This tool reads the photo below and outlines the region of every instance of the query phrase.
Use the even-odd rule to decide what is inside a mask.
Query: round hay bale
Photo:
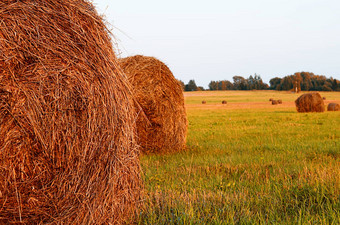
[[[222,103],[223,104],[227,104],[227,101],[223,100]]]
[[[323,97],[323,100],[326,100],[326,97]]]
[[[140,169],[137,145],[135,139],[135,112],[127,80],[118,67],[117,59],[113,50],[110,35],[102,19],[96,12],[90,2],[83,0],[44,1],[30,0],[21,1],[3,0],[0,4],[0,136],[0,224],[119,224],[130,219],[136,211],[137,203],[140,199],[141,188]]]
[[[206,104],[206,101],[202,101],[202,104]]]
[[[335,103],[329,103],[327,109],[329,111],[340,111],[340,107],[339,104]]]
[[[275,99],[271,98],[270,97],[269,101],[273,101]]]
[[[301,95],[295,102],[296,108],[298,112],[324,112],[325,110],[324,102],[320,94],[318,93],[308,93]]]
[[[167,66],[156,58],[139,55],[130,57],[120,59],[120,65],[122,69],[126,74],[133,87],[134,95],[144,114],[138,117],[137,126],[138,140],[143,152],[171,152],[178,151],[184,148],[186,143],[187,125],[187,120],[184,102],[184,98],[182,89]]]
[[[282,104],[282,100],[280,99],[276,101],[279,103],[277,104]]]
[[[272,105],[276,105],[279,104],[277,100],[272,100]]]

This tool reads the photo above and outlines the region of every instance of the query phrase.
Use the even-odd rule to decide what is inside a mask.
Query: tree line
[[[228,80],[212,81],[209,84],[209,90],[266,90],[307,91],[340,91],[340,80],[335,79],[331,77],[329,78],[323,75],[316,75],[310,72],[297,72],[292,75],[288,75],[282,78],[277,77],[273,78],[269,81],[269,85],[264,83],[260,75],[254,74],[254,76],[250,75],[247,79],[241,76],[233,76],[233,82]],[[195,80],[190,80],[186,85],[183,81],[179,81],[184,91],[203,91],[204,88],[196,85]]]
[[[275,90],[287,90],[308,91],[340,91],[340,81],[331,77],[329,78],[323,75],[316,75],[310,72],[298,72],[291,75],[283,77],[285,78],[280,78],[276,77],[270,80],[270,89]]]

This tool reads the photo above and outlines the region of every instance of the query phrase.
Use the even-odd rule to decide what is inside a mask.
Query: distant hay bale
[[[222,103],[223,104],[227,104],[227,101],[223,100]]]
[[[187,120],[184,102],[184,98],[182,89],[167,66],[156,58],[139,55],[120,59],[120,65],[122,69],[126,74],[133,87],[134,95],[144,114],[139,116],[137,122],[137,131],[139,138],[139,143],[143,152],[172,152],[181,150],[186,146],[187,124]]]
[[[279,103],[277,104],[282,104],[282,100],[280,99],[276,101]]]
[[[269,101],[273,101],[275,99],[271,98],[270,97]]]
[[[279,104],[277,100],[272,100],[272,105],[276,105]]]
[[[206,101],[202,101],[202,104],[206,104]]]
[[[323,100],[326,100],[326,97],[323,97]]]
[[[329,111],[340,111],[340,107],[339,104],[335,103],[329,103],[327,109]]]
[[[135,112],[127,80],[120,71],[108,31],[102,19],[96,12],[90,2],[83,0],[47,0],[43,1],[31,0],[20,1],[4,0],[0,2],[0,19],[1,23],[0,36],[0,224],[120,224],[130,219],[136,211],[137,203],[140,199],[140,169],[135,137]]]
[[[324,102],[320,94],[318,93],[308,93],[301,95],[295,102],[296,108],[298,112],[324,112],[325,110]]]

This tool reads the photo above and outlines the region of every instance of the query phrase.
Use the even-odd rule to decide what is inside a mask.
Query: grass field
[[[340,112],[310,113],[296,113],[294,101],[299,95],[287,92],[263,91],[222,91],[220,92],[199,92],[185,93],[186,105],[189,123],[187,145],[186,151],[177,153],[145,155],[140,158],[144,174],[145,190],[144,206],[138,218],[139,224],[304,224],[340,224]],[[325,92],[320,94],[327,98],[326,102],[340,102],[340,93]],[[271,98],[284,100],[282,105],[272,105],[268,100]],[[228,100],[228,105],[222,105],[221,100]],[[202,100],[208,101],[206,105],[201,104]]]

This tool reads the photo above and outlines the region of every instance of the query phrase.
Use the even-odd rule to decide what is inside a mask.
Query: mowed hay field
[[[294,224],[340,224],[340,112],[308,113],[297,113],[294,102],[302,93],[296,94],[288,92],[266,91],[219,91],[217,92],[185,92],[185,99],[189,125],[186,151],[170,154],[158,154],[142,155],[141,160],[144,173],[145,191],[144,207],[140,213],[138,223],[143,224]],[[325,106],[330,102],[340,102],[340,92],[321,92],[321,97],[326,97]],[[269,98],[282,99],[283,104],[272,105]],[[222,105],[222,100],[226,100],[228,104]],[[202,105],[203,100],[208,103]]]

